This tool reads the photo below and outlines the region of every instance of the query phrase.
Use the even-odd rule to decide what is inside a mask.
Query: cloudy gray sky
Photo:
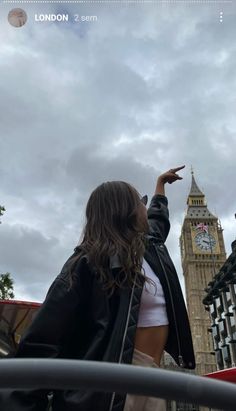
[[[27,24],[19,28],[11,27],[6,18],[13,5],[0,4],[0,204],[6,208],[0,227],[0,273],[10,272],[15,281],[15,298],[21,300],[42,301],[49,286],[79,241],[83,225],[86,202],[92,189],[102,182],[113,179],[125,180],[131,183],[142,193],[152,196],[158,175],[170,168],[185,164],[185,168],[181,173],[184,179],[166,187],[172,226],[167,244],[183,285],[178,239],[186,208],[186,201],[191,182],[191,164],[194,169],[196,181],[206,195],[209,209],[220,218],[223,227],[227,256],[230,252],[236,229],[235,213],[236,91],[236,7],[228,3],[200,4],[111,3],[55,5],[21,4],[28,17]],[[34,14],[53,13],[70,13],[70,23],[34,22]],[[97,16],[97,21],[79,23],[72,20],[75,14]],[[219,17],[222,10],[224,15],[222,24]]]

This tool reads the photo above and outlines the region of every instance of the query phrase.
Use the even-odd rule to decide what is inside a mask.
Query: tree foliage
[[[3,214],[6,210],[4,206],[0,206],[0,216],[4,215]],[[0,223],[1,225],[1,220]]]
[[[8,272],[4,274],[0,274],[0,299],[12,299],[14,298],[13,285],[14,282],[12,278],[11,279],[11,274]],[[0,216],[4,215],[3,214],[6,210],[4,206],[0,206]],[[1,220],[0,223],[1,225]]]
[[[11,279],[11,274],[7,272],[8,273],[2,274],[0,274],[0,299],[4,300],[7,299],[12,299],[14,298],[13,285],[14,282],[12,278]]]

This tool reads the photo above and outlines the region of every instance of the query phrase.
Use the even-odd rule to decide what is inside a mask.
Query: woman
[[[87,204],[86,213],[87,221],[84,229],[82,241],[76,248],[51,286],[44,302],[33,322],[22,339],[16,357],[39,357],[64,358],[111,362],[158,367],[164,350],[168,351],[179,366],[191,369],[195,368],[195,363],[191,336],[187,314],[177,274],[164,244],[170,228],[164,185],[182,179],[177,173],[182,166],[170,170],[159,176],[150,207],[146,209],[147,196],[141,198],[138,192],[130,184],[120,181],[107,182],[102,184],[93,191]],[[159,411],[165,409],[164,400],[123,394],[96,392],[81,390],[54,391],[52,405],[53,411]],[[47,393],[44,389],[35,391],[11,392],[0,401],[0,410],[23,411],[44,411],[47,407]]]

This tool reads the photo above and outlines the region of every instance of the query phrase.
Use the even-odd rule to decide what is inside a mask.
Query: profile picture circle
[[[15,27],[19,27],[23,26],[26,23],[27,19],[27,15],[25,11],[23,9],[19,8],[13,8],[8,14],[8,20],[11,25]]]

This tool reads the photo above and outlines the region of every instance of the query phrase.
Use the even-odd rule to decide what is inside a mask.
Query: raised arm
[[[168,171],[162,174],[158,177],[156,186],[155,195],[158,194],[165,195],[165,189],[164,185],[168,182],[170,184],[171,184],[177,180],[181,180],[182,179],[176,172],[184,168],[185,166],[186,165],[171,169]]]
[[[147,212],[148,217],[149,229],[149,234],[155,237],[161,241],[165,242],[169,232],[170,228],[169,216],[168,205],[168,201],[165,195],[165,185],[167,182],[171,184],[177,180],[181,180],[182,178],[176,172],[184,168],[186,166],[179,166],[181,167],[174,168],[160,175],[157,180],[155,192]]]

